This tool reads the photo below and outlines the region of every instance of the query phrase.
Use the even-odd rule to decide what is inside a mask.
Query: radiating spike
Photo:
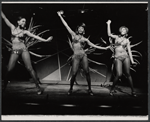
[[[95,52],[95,48],[92,49],[88,48],[84,50],[86,54],[89,54],[93,52],[94,50]]]
[[[110,47],[110,49],[113,53],[114,51],[113,47]]]
[[[37,25],[31,28],[34,29],[35,29],[43,25]]]
[[[131,48],[140,44],[141,43],[143,42],[141,41],[137,43],[129,46],[131,47]]]
[[[31,27],[33,19],[33,18],[32,16],[30,22],[29,26],[28,31],[30,31],[32,26]]]
[[[37,40],[37,41],[29,43],[28,46],[28,48],[40,42],[40,41]]]
[[[99,46],[97,45],[101,46],[101,44],[97,43],[98,44],[94,44],[96,45]],[[95,47],[90,47],[93,48]]]
[[[105,53],[103,53],[92,53],[95,55],[101,55]]]
[[[27,44],[30,38],[31,37],[29,37],[25,39],[25,43]]]
[[[12,43],[6,39],[2,37],[4,40],[5,41],[11,46],[12,46]]]
[[[50,30],[46,30],[44,31],[43,31],[36,35],[38,35],[38,36]]]
[[[137,71],[131,67],[129,68],[135,72]]]
[[[36,33],[36,29],[35,29],[31,31],[32,34],[37,35]]]
[[[71,55],[67,60],[67,63],[72,57]]]
[[[89,61],[99,65],[105,65],[105,64],[94,61],[88,58]]]
[[[35,48],[27,49],[31,51],[32,50],[37,50],[41,49],[40,46],[39,48]]]
[[[128,40],[133,37],[131,36],[127,38]]]
[[[101,73],[100,73],[97,71],[95,71],[96,73],[104,77],[107,77]],[[90,67],[89,69],[91,69]]]
[[[133,50],[130,51],[133,53],[138,53],[142,58],[142,55],[139,51]]]
[[[101,38],[102,42],[106,44],[108,43]]]
[[[70,78],[69,77],[71,72],[72,66],[71,66],[68,73],[66,81],[68,81],[69,80],[70,82]]]
[[[133,59],[139,64],[140,64],[138,60],[137,59]]]
[[[23,66],[23,64],[19,61],[17,61],[17,63]]]
[[[131,55],[134,57],[141,57],[138,55]]]
[[[70,47],[73,51],[73,47],[69,37],[68,38],[69,42],[68,42],[70,46]]]
[[[10,47],[6,46],[8,49],[8,51],[11,51],[12,49]]]
[[[41,55],[31,52],[30,50],[29,53],[37,57],[42,57],[40,58],[44,57],[49,56],[51,55]]]
[[[89,67],[89,70],[94,73],[98,72],[97,71],[96,69],[93,69]]]
[[[10,44],[6,42],[1,42],[4,44],[10,47],[12,46]]]

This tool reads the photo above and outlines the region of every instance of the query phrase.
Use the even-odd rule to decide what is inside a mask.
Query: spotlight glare
[[[85,11],[83,10],[81,10],[81,13],[85,13]]]
[[[60,106],[67,107],[75,107],[75,105],[71,104],[63,104]]]
[[[101,105],[97,107],[106,108],[111,108],[112,106],[105,105]]]
[[[40,105],[37,103],[24,103],[27,105]]]

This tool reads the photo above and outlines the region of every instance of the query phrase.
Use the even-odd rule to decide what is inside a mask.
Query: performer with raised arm
[[[85,72],[86,78],[88,85],[88,91],[89,95],[93,95],[93,93],[91,89],[91,78],[90,78],[88,62],[87,55],[86,56],[84,49],[83,50],[83,45],[86,41],[88,45],[92,47],[105,50],[109,49],[109,45],[108,47],[103,47],[97,46],[90,42],[89,39],[88,39],[84,37],[85,31],[85,25],[83,22],[81,25],[77,26],[76,32],[72,31],[72,30],[68,25],[62,16],[63,12],[64,11],[58,11],[57,13],[61,20],[64,25],[70,34],[71,34],[72,38],[72,45],[74,54],[72,60],[72,76],[70,82],[70,88],[68,92],[68,95],[72,94],[74,82],[77,74],[78,68],[80,63],[82,63],[83,68]]]
[[[40,81],[39,81],[35,72],[32,67],[31,62],[30,55],[27,49],[25,43],[24,45],[25,37],[26,36],[28,36],[36,39],[43,42],[47,42],[51,41],[53,37],[51,35],[48,39],[44,39],[38,36],[33,34],[26,30],[25,29],[26,19],[21,17],[19,17],[17,22],[17,26],[14,26],[6,17],[2,11],[1,14],[1,15],[7,26],[10,27],[11,31],[12,50],[12,51],[8,65],[8,67],[6,75],[4,79],[4,87],[3,89],[5,90],[7,86],[8,82],[9,75],[11,71],[12,71],[15,66],[16,62],[17,61],[19,56],[21,55],[23,60],[26,67],[33,79],[36,85],[37,90],[37,94],[42,94],[42,91],[39,85]]]
[[[130,84],[131,90],[131,92],[132,96],[136,97],[137,96],[134,90],[132,79],[130,72],[130,60],[132,64],[136,64],[138,63],[134,62],[131,51],[129,38],[127,38],[127,34],[129,30],[128,29],[127,27],[123,26],[119,28],[120,35],[113,35],[111,32],[110,26],[111,20],[109,20],[105,23],[107,23],[107,30],[108,36],[114,38],[115,40],[115,49],[114,56],[115,60],[114,63],[114,67],[116,71],[116,73],[115,77],[113,81],[113,84],[110,91],[110,95],[112,96],[114,92],[114,89],[117,83],[117,82],[122,75],[122,68],[124,68],[124,73],[126,76]]]

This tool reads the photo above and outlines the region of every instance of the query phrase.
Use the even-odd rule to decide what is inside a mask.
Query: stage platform
[[[118,92],[113,95],[115,96],[110,96],[109,93],[110,86],[103,87],[99,84],[100,85],[94,85],[92,82],[92,88],[94,95],[95,96],[90,96],[87,92],[88,87],[84,84],[78,84],[80,85],[75,84],[74,87],[73,94],[70,96],[66,95],[69,88],[69,81],[42,81],[42,85],[41,86],[44,91],[42,95],[37,95],[36,92],[35,84],[33,82],[29,81],[13,81],[8,84],[6,91],[2,93],[2,115],[122,115],[143,116],[148,115],[148,94],[146,89],[144,88],[135,88],[136,94],[137,92],[138,97],[132,97],[130,87],[126,86],[118,85],[116,89],[117,91]]]

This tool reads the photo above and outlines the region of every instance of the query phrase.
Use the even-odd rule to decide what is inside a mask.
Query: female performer
[[[114,38],[115,40],[115,48],[114,57],[115,55],[114,67],[116,71],[116,73],[115,77],[113,81],[113,84],[110,91],[110,95],[112,96],[114,92],[115,84],[116,86],[117,82],[122,75],[122,67],[123,67],[125,72],[124,72],[130,84],[131,89],[132,93],[131,91],[132,96],[136,97],[137,95],[135,93],[133,86],[132,78],[130,72],[130,60],[132,64],[136,64],[136,62],[134,62],[131,51],[130,45],[129,38],[127,38],[128,28],[124,26],[120,27],[119,29],[120,35],[113,35],[111,32],[110,26],[111,20],[109,20],[105,23],[107,23],[107,30],[108,36]]]
[[[14,67],[19,56],[21,55],[25,65],[27,69],[31,75],[36,85],[37,90],[38,88],[37,94],[42,94],[42,91],[39,85],[40,81],[39,81],[35,72],[32,67],[31,62],[30,55],[24,43],[25,36],[28,36],[36,39],[40,41],[47,42],[51,41],[53,37],[52,36],[47,39],[44,39],[38,36],[34,35],[28,31],[26,30],[25,29],[26,19],[24,18],[19,17],[18,21],[17,22],[17,26],[14,26],[6,17],[2,11],[1,14],[1,15],[8,27],[10,27],[11,31],[12,50],[12,51],[8,65],[8,67],[6,75],[4,79],[4,90],[5,90],[8,83],[8,78],[9,78],[8,76]]]
[[[83,50],[83,45],[86,41],[87,43],[87,44],[93,47],[100,49],[106,50],[110,47],[103,47],[97,46],[92,43],[86,38],[84,37],[85,31],[85,24],[83,23],[82,25],[78,26],[76,32],[72,31],[72,29],[71,29],[63,18],[61,14],[64,12],[62,11],[58,11],[60,12],[57,12],[62,22],[70,34],[71,34],[72,38],[72,45],[74,54],[72,60],[72,76],[70,82],[70,88],[68,92],[68,95],[72,94],[73,87],[75,79],[77,74],[78,68],[80,63],[82,63],[83,68],[85,72],[86,78],[88,85],[88,91],[89,95],[93,95],[93,93],[91,89],[91,80],[89,72],[88,62],[87,55],[86,56],[84,49]]]

